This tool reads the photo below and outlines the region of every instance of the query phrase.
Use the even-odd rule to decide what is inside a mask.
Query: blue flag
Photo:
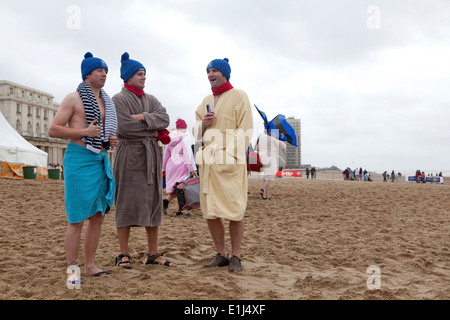
[[[256,105],[254,105],[257,110],[261,116],[264,121],[264,126],[267,130],[268,126],[268,121],[267,117],[264,112],[260,111]]]
[[[269,122],[268,121],[267,117],[264,112],[260,111],[256,105],[255,106],[264,121],[265,129],[270,130],[271,134],[276,136],[279,140],[287,142],[296,147],[297,147],[297,138],[294,130],[290,124],[286,120],[284,115],[280,114],[278,115]]]

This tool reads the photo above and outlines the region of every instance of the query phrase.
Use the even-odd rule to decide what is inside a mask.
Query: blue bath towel
[[[63,167],[65,186],[65,204],[68,221],[70,224],[82,222],[99,212],[104,215],[110,211],[114,202],[115,192],[115,183],[112,168],[106,151],[97,154],[79,145],[73,143],[69,143],[64,158]]]

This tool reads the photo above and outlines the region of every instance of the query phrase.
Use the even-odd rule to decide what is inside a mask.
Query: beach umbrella
[[[258,112],[261,116],[264,121],[264,127],[271,132],[271,134],[278,138],[279,140],[287,142],[296,147],[297,147],[297,138],[294,130],[290,124],[286,120],[285,115],[279,114],[275,117],[269,122],[267,117],[265,113],[259,109],[256,105],[254,105]]]

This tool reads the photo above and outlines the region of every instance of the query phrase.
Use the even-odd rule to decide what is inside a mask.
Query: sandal
[[[154,255],[147,254],[147,258],[146,265],[152,264],[155,265],[162,265],[166,266],[171,267],[171,261],[167,259],[166,258],[164,264],[158,263],[160,262],[154,261],[159,257],[164,255],[162,253],[158,253]]]
[[[262,197],[262,200],[269,200],[273,199],[271,198],[267,195],[266,197]]]
[[[124,254],[121,254],[116,257],[115,260],[115,265],[121,267],[125,269],[132,269],[131,256],[127,253]],[[126,257],[130,260],[123,260],[124,257]],[[129,265],[126,265],[127,264]]]

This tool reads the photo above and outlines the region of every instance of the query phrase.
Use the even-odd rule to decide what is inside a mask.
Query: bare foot
[[[154,260],[154,261],[160,265],[165,265],[167,261],[168,261],[168,266],[170,267],[174,267],[175,265],[170,261],[165,259],[163,256],[159,256],[159,257]]]
[[[98,276],[107,275],[111,273],[110,271],[100,269],[96,267],[88,268],[85,267],[85,274],[88,276]]]
[[[164,258],[162,253],[158,253],[154,255],[147,254],[147,260],[146,265],[153,264],[162,265],[172,267],[176,266],[171,262],[171,261]]]

